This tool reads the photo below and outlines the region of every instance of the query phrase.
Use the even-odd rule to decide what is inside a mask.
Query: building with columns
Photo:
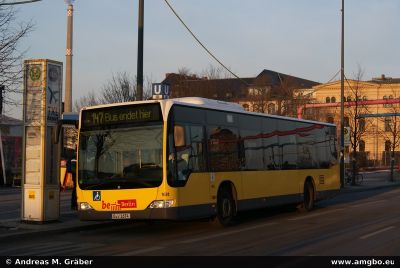
[[[345,147],[345,159],[348,161],[352,155],[354,140],[356,141],[357,157],[360,166],[388,166],[391,158],[391,151],[394,151],[395,163],[400,164],[400,78],[394,78],[383,76],[367,81],[353,80],[346,80],[344,89],[345,107],[345,126],[349,131],[350,137],[344,137],[348,141]],[[302,92],[309,94],[314,104],[306,105],[300,113],[303,118],[335,123],[340,131],[340,106],[341,84],[340,80],[334,82],[318,85]]]

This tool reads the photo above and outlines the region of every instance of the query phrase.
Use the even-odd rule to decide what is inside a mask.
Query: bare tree
[[[112,76],[111,80],[110,80],[103,86],[100,99],[100,103],[117,103],[122,102],[135,101],[136,99],[137,88],[136,87],[136,77],[134,78],[130,77],[127,72],[121,72],[123,73],[118,73]],[[144,89],[144,95],[143,99],[148,99],[151,94],[151,79],[146,76],[146,83]]]
[[[3,100],[5,104],[17,105],[16,101],[11,98],[9,94],[16,93],[21,93],[19,87],[21,83],[23,75],[22,65],[21,64],[23,57],[25,51],[21,51],[18,46],[21,40],[33,29],[33,22],[21,23],[16,23],[16,10],[11,6],[4,6],[0,5],[0,85],[5,86]],[[5,2],[4,0],[0,0],[0,4]]]
[[[221,66],[215,66],[211,64],[208,67],[201,72],[201,76],[204,77],[208,77],[206,78],[210,80],[215,79],[222,79],[231,78],[232,76],[228,71]]]
[[[136,100],[136,79],[129,76],[126,72],[122,72],[111,76],[113,77],[103,85],[100,94],[96,95],[95,91],[91,91],[86,95],[75,101],[74,106],[75,111],[79,111],[82,107],[98,105],[99,104],[116,103],[132,101]],[[151,95],[152,78],[146,77],[145,81],[144,90],[144,99],[149,99]]]
[[[278,83],[273,83],[273,78],[267,75],[258,77],[255,82],[255,85],[249,89],[248,96],[253,107],[253,111],[259,112],[293,117],[297,117],[297,108],[311,102],[313,96],[302,91],[304,90],[299,89],[300,83],[293,77],[285,75],[277,74],[279,81]]]
[[[313,95],[310,91],[310,89],[297,89],[293,88],[291,91],[291,97],[289,97],[288,102],[285,102],[284,105],[285,109],[284,110],[286,116],[297,118],[298,114],[297,113],[299,108],[311,103],[315,102]],[[316,109],[312,110],[309,109],[309,111],[306,111],[305,116],[314,117],[313,120],[322,121],[333,123],[333,117],[331,121],[330,114],[324,109],[317,111]]]
[[[107,81],[103,86],[99,97],[95,92],[91,91],[86,95],[75,101],[74,106],[74,110],[78,112],[83,107],[92,106],[100,104],[134,101],[136,98],[136,78],[132,78],[125,72],[112,75],[111,80]],[[98,162],[99,158],[103,152],[103,147],[108,134],[97,135],[96,147],[98,148],[96,156],[95,169],[97,173],[98,170]],[[74,148],[78,134],[76,129],[69,129],[64,136],[71,140],[71,148]],[[150,78],[146,77],[146,81],[144,87],[144,99],[150,99],[151,87],[152,83]]]
[[[178,69],[178,74],[184,76],[191,76],[193,75],[188,67],[181,67],[179,68]]]
[[[88,93],[88,94],[82,97],[74,102],[74,111],[79,112],[81,108],[90,106],[94,106],[102,103],[100,101],[93,90]]]
[[[345,125],[350,126],[350,141],[352,149],[352,156],[351,160],[353,173],[351,184],[355,186],[355,177],[358,171],[357,161],[359,161],[358,156],[358,149],[363,136],[366,132],[366,120],[362,118],[360,120],[360,115],[369,113],[367,106],[360,105],[360,101],[365,100],[363,87],[362,83],[362,79],[364,71],[359,67],[358,71],[355,75],[355,79],[351,81],[345,80],[349,88],[349,94],[346,99],[346,101],[354,101],[356,104],[345,109]]]
[[[101,95],[101,103],[113,103],[133,101],[136,99],[136,85],[135,80],[130,78],[126,72],[121,73],[113,74],[112,78],[107,83],[103,85]]]
[[[384,145],[388,147],[384,150],[389,149],[390,153],[390,181],[394,181],[394,166],[395,162],[396,152],[399,147],[400,143],[400,108],[399,104],[386,104],[385,106],[387,110],[386,111],[389,116],[381,117],[382,124],[383,128],[379,131],[386,141],[390,141],[389,145],[388,143]],[[389,96],[390,99],[395,98],[399,98],[399,92],[396,92],[392,87],[392,95]],[[387,156],[385,154],[385,159]]]
[[[266,86],[257,86],[256,84],[256,86],[249,89],[248,96],[250,104],[251,110],[255,112],[264,113],[275,113],[275,111],[268,111],[268,104],[269,104],[268,100],[270,100],[270,88]]]
[[[304,107],[307,104],[315,103],[316,99],[314,98],[313,94],[315,90],[313,89],[295,89],[293,92],[292,105],[287,110],[291,112],[287,115],[294,117],[298,117],[297,112],[300,107]],[[334,108],[311,108],[303,110],[303,118],[306,119],[331,123],[334,123],[334,115],[336,112]]]
[[[312,97],[310,94],[303,94],[301,88],[304,88],[304,83],[309,83],[304,81],[304,82],[295,77],[278,73],[263,73],[255,79],[254,84],[248,91],[248,96],[253,107],[253,111],[260,112],[266,112],[284,116],[297,117],[297,108],[300,106],[310,102]]]
[[[273,95],[274,99],[276,99],[278,107],[277,108],[277,114],[279,115],[295,117],[297,116],[297,107],[303,103],[307,103],[308,99],[301,95],[295,93],[297,85],[296,84],[295,78],[288,76],[283,77],[279,75],[280,80],[280,84],[278,89],[278,93]]]

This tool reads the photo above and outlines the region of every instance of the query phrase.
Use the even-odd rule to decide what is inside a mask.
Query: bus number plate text
[[[130,219],[131,217],[130,213],[113,213],[112,215],[112,219]]]

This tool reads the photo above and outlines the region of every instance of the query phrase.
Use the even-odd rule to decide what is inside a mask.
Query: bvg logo
[[[105,209],[113,211],[117,211],[121,210],[121,205],[116,203],[107,203],[103,201],[102,202],[102,207],[103,211]]]
[[[102,209],[105,210],[105,209],[113,211],[118,211],[122,209],[132,208],[136,208],[137,206],[136,199],[131,199],[133,200],[118,200],[117,202],[111,203],[106,202],[102,201]]]

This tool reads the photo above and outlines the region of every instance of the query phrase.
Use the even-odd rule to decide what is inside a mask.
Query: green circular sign
[[[32,81],[36,81],[40,79],[41,75],[41,70],[39,66],[31,66],[30,71],[29,69],[29,74],[30,78]]]

